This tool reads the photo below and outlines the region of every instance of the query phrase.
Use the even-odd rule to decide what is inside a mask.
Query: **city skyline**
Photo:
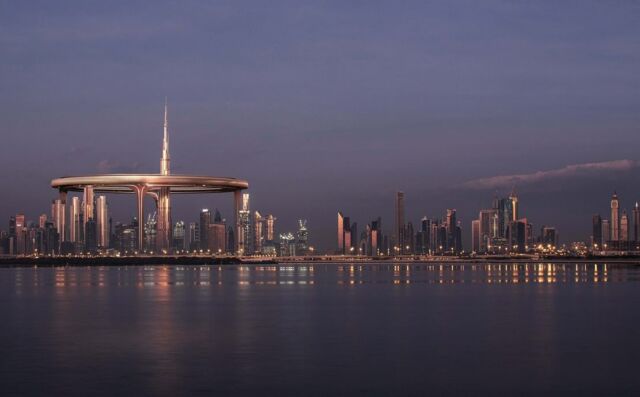
[[[213,6],[196,10],[164,4],[152,6],[114,2],[107,8],[20,4],[5,5],[11,12],[0,13],[4,56],[0,64],[6,90],[16,95],[0,97],[3,116],[0,174],[7,187],[0,195],[0,217],[5,220],[19,208],[34,216],[43,212],[42,197],[51,195],[47,184],[53,175],[101,172],[157,172],[157,133],[163,118],[157,104],[168,95],[172,104],[172,127],[181,138],[173,143],[174,171],[238,176],[250,180],[254,206],[277,215],[284,230],[296,230],[298,218],[306,218],[313,227],[319,248],[333,249],[336,209],[362,221],[379,216],[392,226],[394,192],[405,191],[407,218],[433,217],[452,207],[468,229],[489,196],[509,194],[514,184],[527,213],[541,224],[555,224],[566,241],[588,239],[589,219],[595,212],[608,213],[600,198],[617,191],[623,197],[640,197],[637,127],[640,121],[638,68],[637,9],[621,2],[612,7],[591,1],[582,7],[544,2],[500,7],[500,3],[416,4],[399,8],[381,2],[374,5],[255,5],[261,16],[247,11],[222,12]],[[217,207],[228,214],[232,206],[213,198],[175,198],[175,219],[193,220],[191,208]],[[127,219],[133,208],[125,199],[113,198],[109,209],[116,219]],[[214,26],[224,27],[228,35],[217,35]],[[102,76],[112,76],[114,83],[105,83]]]

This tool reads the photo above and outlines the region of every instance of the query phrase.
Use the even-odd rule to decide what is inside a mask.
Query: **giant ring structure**
[[[158,218],[157,227],[157,246],[158,252],[169,252],[171,248],[171,237],[172,231],[170,194],[217,193],[234,192],[235,222],[236,231],[239,230],[238,215],[241,205],[241,191],[248,188],[248,182],[240,179],[223,177],[188,175],[170,175],[170,168],[167,107],[165,102],[163,148],[159,174],[107,174],[84,176],[73,176],[57,178],[51,181],[51,186],[59,191],[61,204],[66,206],[66,197],[68,192],[83,192],[84,211],[89,214],[93,210],[94,193],[127,193],[136,195],[138,222],[138,250],[143,251],[144,229],[142,225],[144,218],[144,198],[149,195],[155,200]],[[238,252],[238,239],[236,239],[236,252]]]

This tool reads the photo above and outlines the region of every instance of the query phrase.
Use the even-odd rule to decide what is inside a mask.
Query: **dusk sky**
[[[133,2],[0,1],[0,211],[1,229],[7,229],[9,216],[23,211],[31,221],[50,210],[50,200],[57,197],[49,182],[58,176],[121,172],[159,172],[164,97],[168,97],[173,172],[236,177],[249,180],[253,208],[278,217],[278,232],[294,230],[297,217],[308,219],[312,244],[324,249],[334,248],[336,213],[339,209],[362,225],[381,215],[385,232],[391,233],[394,191],[406,191],[407,218],[416,224],[422,216],[441,217],[447,208],[456,208],[463,223],[463,240],[469,247],[470,223],[481,208],[490,206],[494,193],[507,194],[514,186],[520,197],[521,214],[538,228],[544,224],[557,226],[562,243],[589,239],[592,213],[600,212],[607,219],[610,194],[617,189],[623,210],[640,198],[640,3],[633,1],[538,1],[346,2],[217,1]],[[200,207],[219,207],[231,219],[231,195],[177,197],[173,203],[173,220],[194,221]],[[135,213],[133,196],[109,197],[114,221],[126,221]]]

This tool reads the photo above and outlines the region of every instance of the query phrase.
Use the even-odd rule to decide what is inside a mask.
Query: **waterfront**
[[[640,299],[640,268],[622,265],[588,264],[453,264],[416,263],[406,264],[343,264],[224,266],[165,266],[18,268],[0,269],[2,375],[3,395],[55,394],[78,395],[232,395],[341,395],[419,395],[494,394],[629,395],[640,392],[640,382],[635,375],[640,351],[638,303]]]

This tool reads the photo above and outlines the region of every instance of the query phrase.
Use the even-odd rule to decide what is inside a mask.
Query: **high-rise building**
[[[275,221],[278,219],[271,214],[270,214],[265,217],[266,232],[265,241],[271,244],[275,241]]]
[[[59,236],[59,241],[62,242],[66,241],[65,239],[66,225],[65,210],[66,206],[64,202],[60,199],[55,199],[52,204],[52,219],[55,227],[58,232]]]
[[[307,224],[307,219],[299,219],[298,222],[297,240],[296,245],[296,249],[297,255],[307,255],[309,251],[308,239],[309,239]]]
[[[446,250],[452,252],[456,251],[456,246],[460,245],[457,239],[457,232],[456,228],[458,224],[457,222],[456,211],[455,209],[447,209],[446,214],[446,224],[445,222],[447,236],[446,245]]]
[[[638,202],[636,202],[633,211],[633,241],[635,242],[636,246],[640,240],[639,241],[640,233],[640,210]]]
[[[241,205],[238,214],[239,229],[236,236],[238,249],[240,255],[247,255],[253,252],[252,247],[250,209],[250,197],[249,193],[243,193],[241,197]]]
[[[19,255],[25,254],[26,249],[25,246],[25,239],[26,237],[24,232],[26,227],[26,222],[24,214],[17,214],[15,217],[15,230],[14,232],[16,236],[16,248],[15,253]],[[57,251],[58,246],[55,250]]]
[[[623,210],[622,215],[620,221],[620,241],[623,242],[627,242],[629,239],[629,224],[628,217],[625,210],[624,212]]]
[[[185,235],[186,237],[185,225],[183,221],[177,221],[174,226],[173,233],[173,248],[174,252],[184,251],[185,247]]]
[[[210,224],[209,224],[207,236],[208,239],[207,244],[207,251],[216,254],[221,254],[226,252],[226,225],[221,222],[215,222]]]
[[[471,236],[472,244],[472,252],[477,252],[475,253],[481,252],[481,241],[482,241],[480,233],[480,221],[479,219],[477,220],[472,220],[472,228],[471,226],[472,232]]]
[[[157,220],[156,231],[157,235],[155,248],[160,253],[167,253],[171,251],[172,235],[171,205],[170,202],[170,189],[167,187],[162,187],[158,190],[157,205]],[[170,175],[170,162],[169,143],[168,120],[168,108],[166,99],[165,98],[163,133],[163,141],[162,154],[160,164],[160,173],[163,175]]]
[[[397,191],[395,197],[395,222],[394,241],[399,250],[400,253],[403,253],[405,249],[405,240],[404,236],[405,228],[405,196],[403,191]]]
[[[157,246],[157,214],[154,212],[153,214],[149,214],[147,221],[143,226],[144,227],[145,243],[146,250],[151,251],[155,250]]]
[[[343,214],[339,211],[338,210],[337,219],[337,254],[344,254],[345,252],[344,237],[344,218]]]
[[[610,240],[609,239],[610,234],[611,236],[610,227],[610,221],[606,219],[602,219],[602,236],[603,240],[602,242],[602,246],[606,249]]]
[[[494,239],[498,238],[499,234],[498,232],[497,211],[494,209],[485,209],[480,211],[479,216],[479,226],[478,237],[479,241],[478,252],[489,252],[489,247]]]
[[[602,248],[604,243],[603,238],[603,229],[602,220],[599,214],[595,214],[592,218],[592,248],[597,249]]]
[[[615,191],[611,200],[611,217],[610,222],[611,234],[610,241],[619,241],[620,237],[619,232],[620,232],[619,219],[619,202],[618,197]]]
[[[554,227],[551,227],[543,226],[541,230],[541,236],[540,240],[542,244],[554,246],[558,244],[558,238],[556,230]]]
[[[109,226],[108,207],[105,195],[101,195],[96,198],[96,222],[97,246],[101,249],[105,249],[109,247]]]
[[[69,217],[69,240],[74,243],[78,243],[82,241],[83,234],[81,232],[82,227],[81,220],[81,214],[82,210],[81,206],[80,197],[74,196],[71,200],[70,212]]]
[[[263,235],[264,227],[264,219],[258,210],[254,211],[253,234],[253,247],[254,253],[259,254],[263,251],[262,250],[264,239]]]
[[[189,223],[188,242],[188,248],[191,252],[199,249],[200,241],[200,232],[199,223],[195,222]]]
[[[199,220],[199,241],[200,243],[198,248],[206,251],[209,247],[207,246],[209,241],[208,236],[209,225],[211,224],[211,213],[209,209],[205,208],[201,210]]]

